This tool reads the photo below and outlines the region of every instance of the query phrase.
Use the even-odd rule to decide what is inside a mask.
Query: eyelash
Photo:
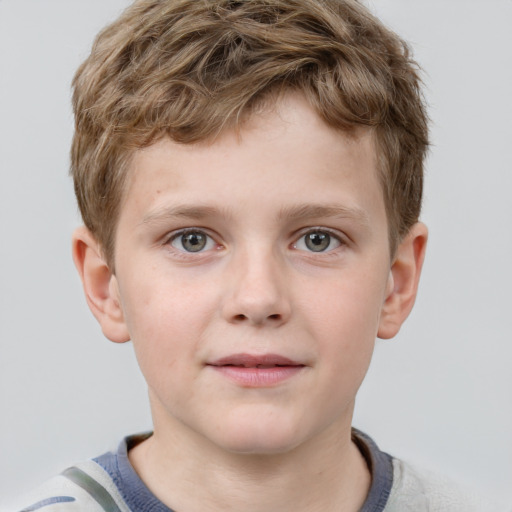
[[[292,244],[292,248],[304,251],[310,254],[320,254],[325,255],[329,254],[333,252],[337,249],[347,244],[338,233],[334,231],[324,227],[312,227],[314,228],[309,228],[303,231],[297,241]],[[303,249],[298,247],[299,243],[304,239],[304,243],[303,244],[307,246],[306,237],[312,234],[323,234],[329,236],[329,246],[331,245],[333,241],[337,244],[336,247],[328,248],[319,251],[309,250],[307,248]]]
[[[205,252],[205,247],[209,246],[207,250],[213,249],[212,245],[219,248],[220,246],[211,235],[208,234],[204,229],[198,228],[187,228],[173,233],[166,239],[165,244],[173,247],[179,253],[186,255],[200,254]],[[206,237],[205,246],[201,248],[196,251],[188,251],[185,249],[180,249],[172,244],[177,240],[182,240],[182,246],[183,244],[183,238],[189,234],[200,235]]]
[[[176,252],[182,256],[199,255],[209,251],[215,248],[222,248],[222,246],[216,242],[214,238],[203,229],[199,228],[188,228],[170,234],[165,241],[165,245],[171,246]],[[303,251],[310,254],[321,254],[326,255],[333,252],[340,247],[346,245],[346,242],[340,237],[338,233],[324,227],[314,227],[302,231],[300,235],[290,247],[295,250]],[[187,234],[196,235],[205,237],[204,245],[196,251],[192,250],[188,250],[183,247],[184,238]],[[306,237],[315,234],[326,235],[328,238],[327,242],[328,246],[315,252],[308,243]],[[310,242],[320,247],[324,238],[315,242],[311,238]],[[182,248],[176,246],[173,242],[181,240],[181,244]],[[331,247],[334,241],[335,247]]]

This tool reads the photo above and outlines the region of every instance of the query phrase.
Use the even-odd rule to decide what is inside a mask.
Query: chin
[[[277,442],[272,439],[261,440],[251,439],[245,439],[243,440],[238,440],[235,442],[232,441],[228,443],[224,444],[223,448],[230,453],[234,454],[245,455],[266,456],[287,454],[292,451],[299,443],[293,443]]]
[[[286,424],[281,421],[277,421],[270,423],[257,421],[238,423],[230,428],[228,427],[222,430],[222,437],[216,440],[216,444],[232,454],[259,455],[274,455],[288,453],[305,441],[305,437],[297,432],[297,427],[289,428]]]

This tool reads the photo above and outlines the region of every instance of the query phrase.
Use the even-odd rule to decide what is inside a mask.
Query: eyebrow
[[[309,218],[329,218],[350,219],[368,227],[370,224],[369,216],[365,210],[355,207],[349,207],[338,205],[301,204],[283,208],[279,214],[279,218],[290,218],[298,220]]]
[[[158,222],[173,219],[184,219],[201,220],[210,217],[215,216],[219,214],[219,209],[211,206],[191,206],[180,205],[172,207],[168,207],[156,210],[145,215],[142,221],[143,224]]]
[[[292,219],[297,220],[315,218],[328,218],[351,219],[365,226],[370,226],[369,216],[365,211],[359,208],[334,205],[299,204],[286,207],[281,209],[278,214],[278,219]],[[217,207],[194,205],[195,206],[177,205],[172,207],[167,207],[153,211],[144,216],[141,224],[149,224],[174,219],[181,219],[194,220],[198,221],[216,216],[222,215],[229,218],[231,215],[228,210],[220,211]]]

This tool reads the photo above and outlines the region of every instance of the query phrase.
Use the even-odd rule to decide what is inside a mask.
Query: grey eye
[[[173,247],[181,251],[194,253],[202,251],[206,249],[211,249],[215,243],[211,237],[200,231],[189,231],[184,233],[179,234],[171,240],[171,244]]]
[[[294,248],[303,251],[320,253],[321,252],[328,252],[337,248],[340,247],[341,243],[340,239],[326,231],[320,230],[313,230],[300,237],[294,245]]]
[[[308,249],[315,252],[322,252],[326,250],[330,245],[331,241],[331,237],[328,233],[319,231],[317,232],[312,232],[305,235],[305,244]]]

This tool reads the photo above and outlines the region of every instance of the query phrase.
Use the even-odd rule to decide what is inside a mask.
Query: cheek
[[[383,302],[385,284],[383,279],[371,281],[367,276],[358,276],[354,272],[349,276],[341,276],[339,280],[330,280],[317,288],[309,290],[306,299],[302,302],[301,307],[308,311],[309,320],[316,331],[323,334],[319,338],[332,341],[337,340],[339,346],[350,346],[354,344],[359,344],[365,340],[373,342],[377,334],[379,320]]]
[[[186,361],[190,364],[201,343],[206,324],[213,314],[212,309],[217,301],[207,295],[205,288],[199,289],[188,282],[145,274],[144,278],[134,279],[122,290],[125,319],[141,369],[146,376],[150,373],[159,378],[183,372],[187,365],[179,365],[180,361]]]
[[[302,305],[309,311],[305,328],[311,332],[317,341],[321,363],[337,389],[353,390],[358,388],[365,375],[371,359],[377,334],[385,284],[382,279],[373,281],[354,274],[350,277],[340,278],[339,283],[330,282],[329,286],[322,287],[322,291],[310,295],[307,302]]]

